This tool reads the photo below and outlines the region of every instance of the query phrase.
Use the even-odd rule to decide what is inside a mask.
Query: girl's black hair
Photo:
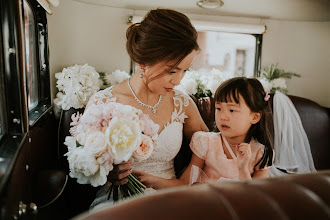
[[[260,168],[264,168],[266,164],[271,167],[273,160],[273,141],[271,133],[272,121],[271,122],[272,115],[270,106],[269,101],[265,101],[266,94],[261,83],[257,79],[253,78],[240,77],[236,77],[228,80],[221,84],[216,91],[214,98],[215,98],[215,103],[224,102],[234,102],[238,104],[240,95],[245,101],[245,102],[252,112],[261,113],[261,118],[259,122],[252,125],[248,132],[244,142],[249,143],[252,137],[265,146],[265,150],[263,155],[261,159],[257,164]]]

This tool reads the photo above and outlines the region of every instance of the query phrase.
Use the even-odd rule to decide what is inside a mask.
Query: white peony
[[[90,184],[95,187],[105,184],[107,180],[107,176],[113,168],[112,164],[109,162],[105,162],[101,165],[93,154],[88,150],[82,147],[78,147],[73,151],[67,154],[69,163],[70,173],[70,177],[77,178],[77,182],[81,184]]]
[[[101,156],[107,148],[107,141],[105,137],[104,133],[103,133],[99,131],[96,131],[92,132],[88,135],[84,144],[85,148],[89,150],[96,156]]]
[[[81,178],[81,174],[86,177],[90,177],[88,178],[83,178],[80,180],[82,185],[88,183],[88,179],[96,173],[99,169],[99,164],[96,159],[94,155],[85,148],[83,147],[78,147],[71,151],[70,150],[67,154],[66,153],[69,164],[70,171],[70,176],[74,178]]]
[[[111,150],[114,155],[114,163],[117,164],[121,163],[123,161],[127,161],[132,155],[135,150],[139,147],[141,139],[141,130],[139,122],[133,120],[128,118],[122,118],[114,117],[110,122],[108,127],[105,132],[105,135],[109,144]]]

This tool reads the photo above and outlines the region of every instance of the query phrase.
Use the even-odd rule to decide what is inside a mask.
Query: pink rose
[[[132,156],[138,161],[140,162],[141,161],[149,158],[151,155],[154,147],[151,138],[145,135],[142,135],[141,139],[142,139],[141,143],[138,149],[134,151]]]
[[[139,117],[140,121],[144,122],[143,123],[142,132],[146,135],[151,136],[156,135],[159,129],[159,125],[154,123],[149,116],[150,115],[145,114],[141,114]]]

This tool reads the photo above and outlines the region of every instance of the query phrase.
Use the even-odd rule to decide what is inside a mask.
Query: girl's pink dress
[[[190,143],[190,147],[195,155],[204,160],[205,164],[203,170],[210,180],[217,180],[222,177],[232,179],[239,178],[239,173],[236,156],[230,147],[228,143],[225,138],[223,138],[220,132],[209,132],[199,131],[194,134]],[[257,164],[261,159],[263,155],[265,147],[254,139],[252,138],[251,143],[250,141],[252,156],[249,165],[249,170],[251,175],[256,170],[261,170]],[[224,152],[225,146],[233,158],[232,159],[228,159]],[[223,139],[225,144],[223,145],[221,139]],[[270,167],[266,167],[262,169],[267,169]]]

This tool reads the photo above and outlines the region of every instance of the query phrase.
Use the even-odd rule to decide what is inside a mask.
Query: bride
[[[174,158],[180,150],[183,134],[190,140],[193,133],[202,130],[207,131],[208,129],[204,123],[194,102],[189,96],[172,88],[178,85],[191,64],[199,48],[197,41],[197,33],[187,17],[181,13],[167,9],[156,9],[149,12],[141,23],[132,25],[126,32],[127,40],[126,48],[131,59],[139,65],[137,72],[128,80],[107,89],[98,92],[91,98],[87,106],[103,103],[114,102],[132,106],[143,111],[143,113],[148,114],[153,121],[160,126],[158,141],[150,158],[139,163],[128,161],[115,166],[108,176],[109,183],[102,187],[91,207],[107,201],[106,188],[112,184],[119,185],[127,183],[126,177],[133,171],[146,186],[157,189],[181,185],[181,181],[177,180],[174,171]]]

